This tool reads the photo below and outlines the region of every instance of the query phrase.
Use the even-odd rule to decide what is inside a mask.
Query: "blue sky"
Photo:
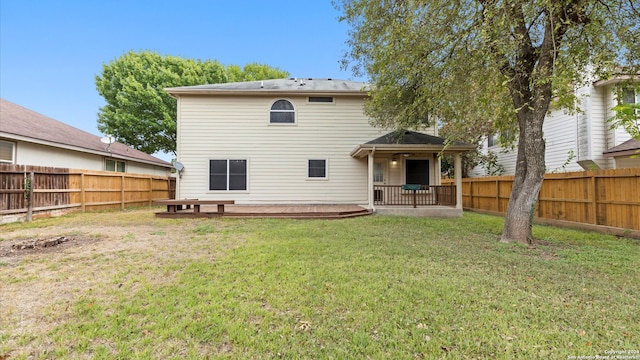
[[[95,76],[100,73],[103,65],[129,51],[150,50],[163,54],[199,59],[215,59],[224,64],[244,65],[253,61],[281,68],[296,77],[325,77],[360,80],[347,71],[341,70],[339,62],[346,48],[348,26],[338,21],[339,12],[334,9],[330,0],[191,1],[91,0],[28,1],[22,0],[0,0],[0,97],[60,121],[100,136],[96,126],[97,112],[104,102],[95,89]]]

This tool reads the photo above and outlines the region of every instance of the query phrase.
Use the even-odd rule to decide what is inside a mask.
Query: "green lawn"
[[[640,246],[639,241],[549,227],[534,227],[534,235],[542,241],[535,248],[498,242],[503,219],[469,212],[461,219],[430,219],[376,216],[337,220],[155,219],[149,210],[120,213],[85,214],[0,227],[5,241],[27,230],[34,234],[59,229],[106,239],[81,252],[29,256],[11,263],[0,261],[0,278],[26,292],[47,282],[72,287],[62,300],[42,305],[42,320],[53,324],[40,332],[11,321],[0,322],[0,358],[194,358],[279,358],[346,359],[517,358],[566,359],[570,356],[605,356],[609,351],[640,351]],[[115,236],[106,229],[109,224],[126,230]],[[100,251],[107,242],[116,249]],[[104,226],[93,232],[91,224]],[[4,318],[16,318],[15,310]]]

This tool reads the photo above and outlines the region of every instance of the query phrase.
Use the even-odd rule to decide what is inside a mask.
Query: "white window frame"
[[[306,160],[306,179],[312,181],[325,181],[329,179],[329,160],[330,159],[326,158],[314,157],[316,158],[310,158]],[[310,165],[310,161],[324,161],[325,163],[325,176],[323,177],[310,177],[309,175]]]
[[[112,172],[122,173],[126,173],[127,165],[126,161],[117,159],[109,158],[105,158],[104,166],[105,171]],[[113,161],[114,163],[114,170],[109,170],[107,167],[107,162],[109,161]],[[118,164],[122,164],[124,168],[124,171],[118,171]]]
[[[249,158],[234,157],[232,158],[212,158],[208,159],[208,169],[207,186],[208,192],[213,193],[249,193],[249,179],[250,181],[249,172]],[[245,190],[229,190],[230,180],[230,161],[245,161]],[[226,161],[226,189],[223,190],[211,189],[211,161]]]
[[[269,106],[268,117],[267,121],[270,126],[297,126],[298,120],[297,109],[292,100],[285,98],[278,98],[271,102]],[[271,122],[271,115],[273,111],[278,112],[293,113],[294,119],[293,123],[285,123]],[[281,101],[281,100],[286,101],[291,104],[294,110],[273,110],[272,108],[276,102]]]
[[[385,184],[387,179],[387,174],[386,172],[388,159],[374,159],[373,180],[374,184],[375,183],[381,184],[379,183]],[[376,165],[380,164],[382,166],[381,167],[379,175],[381,175],[382,179],[377,178],[376,175]]]
[[[7,164],[15,164],[16,158],[16,147],[17,147],[15,142],[3,140],[0,140],[0,143],[5,144],[7,144],[11,146],[11,152],[10,150],[11,158],[12,159],[0,159],[0,163]]]

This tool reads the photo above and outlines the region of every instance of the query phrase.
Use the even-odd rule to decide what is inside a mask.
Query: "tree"
[[[349,49],[345,56],[343,65],[352,66],[355,74],[369,76],[374,88],[365,110],[381,126],[399,128],[430,124],[434,121],[465,123],[473,113],[500,128],[516,128],[518,141],[516,172],[501,239],[505,242],[532,242],[531,226],[534,209],[545,172],[545,145],[542,126],[552,98],[557,106],[576,109],[575,87],[591,79],[607,77],[617,63],[638,69],[640,53],[640,15],[636,0],[427,0],[340,0],[336,5],[343,13],[341,20],[350,23]]]
[[[165,56],[149,51],[135,52],[131,51],[103,65],[102,73],[96,77],[96,87],[100,95],[105,99],[106,105],[99,109],[98,118],[98,128],[101,132],[112,135],[119,141],[139,150],[149,153],[161,152],[176,153],[176,125],[177,101],[162,89],[170,87],[222,83],[233,81],[255,80],[288,77],[287,72],[265,65],[253,63],[246,65],[243,70],[238,66],[232,65],[227,67],[214,60],[199,60],[187,59],[175,56]]]

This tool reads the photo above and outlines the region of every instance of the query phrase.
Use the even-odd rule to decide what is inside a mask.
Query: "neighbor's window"
[[[497,134],[493,133],[495,134],[490,134],[488,137],[488,147],[491,147],[497,145]]]
[[[110,159],[105,159],[105,170],[107,171],[120,172],[125,172],[126,166],[125,162],[123,161],[116,160]]]
[[[308,162],[308,178],[319,179],[327,179],[327,159],[309,159]]]
[[[622,99],[622,103],[625,104],[635,104],[636,102],[636,94],[634,90],[630,88],[627,88],[623,90]]]
[[[308,96],[308,102],[311,103],[332,103],[334,102],[334,98],[332,97],[318,96],[312,97],[314,96],[310,96],[309,98]]]
[[[270,114],[270,124],[295,124],[295,110],[291,102],[282,99],[275,101],[271,107]]]
[[[247,190],[247,160],[223,159],[225,160],[210,160],[209,185],[209,190],[228,191],[240,191]]]
[[[405,184],[412,184],[429,185],[429,160],[411,159],[407,159],[405,169]]]
[[[0,163],[6,163],[13,164],[15,159],[14,158],[14,153],[15,143],[6,141],[0,141]]]

